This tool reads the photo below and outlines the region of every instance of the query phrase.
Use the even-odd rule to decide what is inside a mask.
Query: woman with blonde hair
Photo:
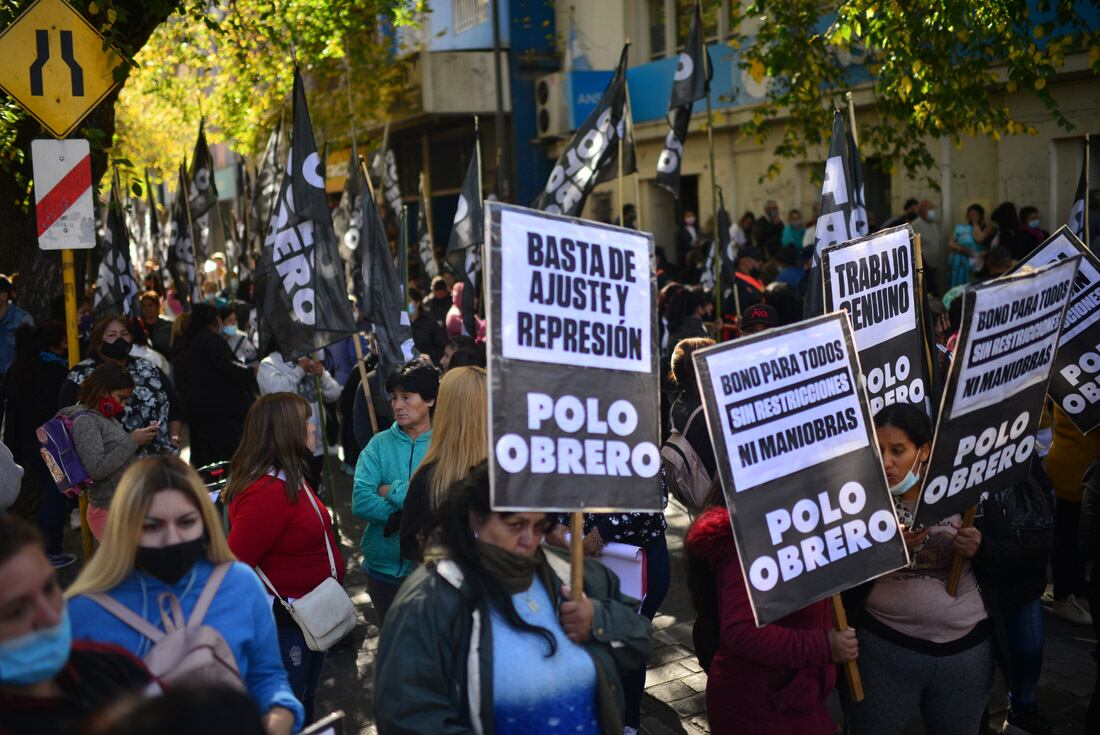
[[[441,380],[433,423],[433,434],[428,450],[411,480],[401,515],[400,537],[402,557],[417,563],[421,562],[425,531],[431,526],[434,513],[445,501],[448,488],[468,475],[471,468],[486,460],[488,452],[487,372],[481,367],[458,367],[447,371]]]
[[[251,407],[245,419],[242,440],[230,463],[230,480],[224,494],[232,527],[227,542],[240,561],[257,569],[269,591],[281,599],[272,603],[280,651],[292,690],[304,706],[306,722],[312,722],[313,700],[326,653],[309,649],[301,629],[283,606],[309,593],[331,575],[342,581],[345,563],[333,538],[330,514],[305,480],[309,472],[307,460],[317,443],[316,427],[310,420],[310,402],[293,393],[273,393],[261,397]]]
[[[143,659],[155,645],[157,634],[168,625],[166,610],[178,608],[185,622],[213,627],[226,641],[245,687],[263,712],[268,735],[285,735],[302,726],[303,709],[291,690],[280,660],[271,604],[251,569],[236,561],[223,535],[218,515],[198,474],[175,456],[160,456],[136,462],[120,479],[107,522],[103,545],[67,591],[74,638],[115,644]],[[210,603],[200,621],[190,619],[205,591]]]

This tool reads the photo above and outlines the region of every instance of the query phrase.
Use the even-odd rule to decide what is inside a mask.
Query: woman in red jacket
[[[310,421],[311,406],[306,400],[292,393],[272,393],[259,398],[246,415],[242,441],[230,464],[230,481],[225,491],[231,526],[228,543],[235,556],[261,573],[269,592],[291,601],[309,593],[331,575],[343,582],[344,560],[333,538],[329,512],[312,491],[305,479],[317,439],[315,427]],[[280,602],[272,600],[283,662],[291,687],[305,708],[305,723],[312,722],[313,699],[326,654],[308,649],[301,631]]]
[[[709,663],[706,696],[708,716],[712,734],[762,735],[796,733],[803,735],[833,735],[837,730],[825,703],[836,682],[836,663],[853,660],[858,652],[854,630],[838,632],[833,629],[831,609],[827,601],[816,602],[774,623],[756,628],[731,528],[728,510],[720,504],[711,506],[693,523],[685,542],[691,562],[705,564],[714,575],[719,636],[717,650]]]

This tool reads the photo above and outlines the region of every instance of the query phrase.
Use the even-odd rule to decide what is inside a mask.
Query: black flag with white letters
[[[356,291],[361,315],[371,322],[379,354],[379,368],[383,376],[388,376],[396,365],[415,357],[409,316],[402,293],[402,287],[394,265],[381,216],[373,196],[361,196],[358,220],[361,224],[358,250],[359,264],[356,280]]]
[[[867,219],[862,203],[861,167],[858,162],[858,151],[847,130],[844,116],[838,108],[834,113],[831,142],[826,163],[820,206],[820,212],[816,224],[813,266],[809,278],[803,314],[808,317],[822,314],[824,309],[820,254],[825,247],[868,234]]]
[[[1088,208],[1087,203],[1088,185],[1089,148],[1087,141],[1083,146],[1082,161],[1082,166],[1078,184],[1068,223],[1072,232],[1080,241],[1089,247],[1088,228]]]
[[[627,126],[625,117],[626,95],[626,66],[629,43],[623,48],[616,72],[593,112],[578,129],[558,160],[544,188],[532,204],[533,208],[552,213],[579,217],[588,196],[595,186],[618,175],[618,156],[619,138],[624,136],[623,175],[633,173],[636,169],[632,140],[627,137]]]
[[[261,353],[269,352],[275,339],[284,359],[291,360],[343,339],[355,332],[355,325],[325,192],[324,167],[317,150],[300,74],[295,68],[293,94],[293,124],[290,153],[278,198],[272,213],[257,275],[256,290],[261,317]]]
[[[482,267],[481,250],[484,239],[484,215],[481,194],[480,137],[475,140],[474,154],[468,166],[448,244],[447,259],[449,267],[463,285],[462,304],[463,327],[468,336],[476,339],[478,332],[475,311],[475,290],[478,286]]]
[[[214,163],[206,139],[203,120],[202,120],[188,173],[189,188],[188,193],[191,216],[193,221],[206,214],[216,203],[218,199],[218,195],[214,179]]]
[[[424,176],[422,171],[419,180],[419,200],[417,224],[418,251],[424,274],[430,280],[439,274],[439,266],[435,254],[431,231],[428,222],[427,198],[424,189]]]
[[[168,240],[167,265],[176,292],[176,296],[185,309],[189,310],[191,304],[201,300],[196,272],[191,220],[188,210],[187,181],[185,168],[181,162],[178,173],[178,184],[176,193],[170,212]]]
[[[279,162],[279,154],[282,120],[277,120],[265,148],[260,164],[257,168],[248,212],[250,233],[254,244],[249,243],[251,252],[259,252],[266,237],[266,229],[280,189],[281,172]]]
[[[138,314],[136,306],[140,291],[133,274],[130,252],[130,238],[125,222],[122,202],[118,190],[117,173],[111,191],[104,237],[102,243],[101,260],[96,280],[93,310],[96,318],[109,315],[122,315],[132,318]]]
[[[340,256],[345,268],[345,277],[349,291],[353,293],[359,293],[358,284],[357,265],[361,259],[359,248],[362,238],[362,209],[360,200],[365,189],[365,183],[359,161],[357,147],[354,140],[352,144],[344,190],[338,205],[332,213],[332,219]]]
[[[705,54],[699,5],[695,4],[692,24],[684,48],[679,57],[672,86],[667,117],[669,128],[664,149],[657,163],[656,183],[671,192],[674,196],[679,197],[681,163],[694,101],[707,96],[713,68]]]

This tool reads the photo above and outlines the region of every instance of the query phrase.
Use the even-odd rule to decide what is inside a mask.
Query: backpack
[[[93,483],[77,452],[73,438],[73,424],[79,416],[94,413],[91,411],[78,411],[70,415],[58,414],[36,429],[36,436],[40,444],[40,452],[44,462],[56,486],[61,493],[70,497],[76,497],[83,493],[85,489]]]
[[[701,404],[691,413],[683,430],[678,430],[674,425],[670,426],[670,435],[661,448],[661,456],[672,493],[687,509],[693,515],[701,511],[711,486],[712,480],[697,453],[686,437],[694,421],[701,415],[703,408]]]
[[[219,587],[232,563],[225,563],[216,566],[201,593],[189,620],[185,620],[178,599],[170,592],[159,593],[157,600],[164,630],[162,631],[106,594],[96,593],[86,595],[117,618],[153,642],[153,646],[143,659],[148,670],[162,682],[171,686],[184,684],[201,686],[225,685],[240,691],[247,691],[235,658],[222,634],[212,627],[203,625],[202,621]]]

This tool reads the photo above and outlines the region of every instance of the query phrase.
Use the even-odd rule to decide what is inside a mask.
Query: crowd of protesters
[[[359,333],[308,356],[283,353],[276,334],[261,354],[251,284],[246,277],[231,294],[221,259],[199,302],[185,308],[148,263],[139,316],[83,315],[80,357],[70,370],[64,325],[50,321],[37,325],[16,303],[13,279],[0,276],[0,385],[5,429],[0,451],[0,530],[0,733],[151,732],[155,723],[215,712],[237,732],[292,733],[324,714],[313,707],[326,657],[294,604],[343,579],[346,567],[324,480],[336,467],[353,477],[351,512],[366,523],[357,556],[381,634],[374,672],[374,717],[382,733],[638,733],[654,619],[674,578],[663,513],[585,513],[583,596],[569,589],[567,518],[547,512],[494,512],[489,500],[488,403],[484,322],[468,335],[462,317],[462,285],[446,274],[409,288],[409,318],[417,357],[383,372],[369,339]],[[954,516],[919,532],[910,529],[934,430],[923,410],[890,405],[875,416],[878,444],[911,564],[845,593],[852,629],[838,632],[824,600],[759,629],[753,619],[691,358],[706,346],[800,321],[813,257],[816,219],[768,200],[760,218],[748,211],[730,227],[720,294],[706,271],[714,235],[687,211],[675,236],[675,264],[657,248],[658,317],[664,438],[675,431],[698,459],[692,478],[660,472],[665,497],[685,505],[695,519],[686,537],[687,580],[696,613],[694,649],[708,676],[706,702],[713,733],[836,733],[826,702],[838,685],[838,664],[858,660],[867,696],[857,704],[841,694],[846,727],[853,733],[900,733],[917,717],[928,733],[982,733],[996,667],[1004,670],[1010,699],[1004,732],[1051,733],[1037,696],[1043,653],[1043,603],[1051,566],[1053,614],[1075,625],[1092,625],[1100,587],[1085,574],[1100,545],[1100,438],[1082,436],[1058,409],[1051,410],[1038,441],[1046,456],[1026,481],[984,498],[972,528]],[[960,327],[960,295],[968,284],[1003,274],[1047,236],[1035,207],[972,205],[949,233],[933,203],[911,199],[885,227],[908,223],[921,237],[929,316],[941,366],[949,364]],[[91,478],[85,518],[97,548],[64,591],[56,573],[78,561],[63,543],[78,503],[60,492],[40,452],[36,429],[57,415],[69,422],[74,452]],[[647,595],[641,603],[622,594],[616,576],[597,561],[609,542],[643,548]],[[956,554],[965,559],[957,596],[946,594],[947,570]],[[213,495],[202,478],[222,472],[229,480]],[[1100,706],[1094,701],[1088,728],[1100,733]]]

